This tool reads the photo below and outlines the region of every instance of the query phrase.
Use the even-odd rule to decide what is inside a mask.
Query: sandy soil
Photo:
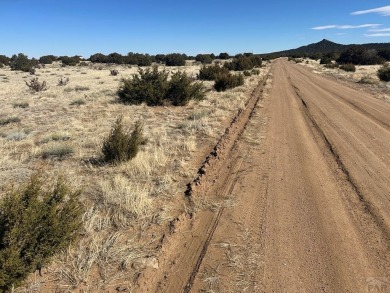
[[[214,202],[210,209],[185,218],[179,218],[172,225],[171,234],[166,241],[159,257],[160,268],[147,270],[140,278],[138,292],[367,292],[378,289],[390,290],[390,180],[390,104],[364,91],[354,89],[329,78],[316,74],[302,66],[280,59],[275,61],[267,82],[261,83],[254,93],[253,103],[248,103],[243,115],[232,128],[232,136],[227,135],[211,155],[215,157],[199,170],[201,179],[196,181],[189,200],[193,202]]]

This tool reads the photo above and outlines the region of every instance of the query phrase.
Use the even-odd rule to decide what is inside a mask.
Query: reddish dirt
[[[213,208],[182,217],[172,224],[172,235],[165,241],[159,261],[160,269],[147,271],[139,279],[139,292],[371,292],[390,292],[390,104],[332,80],[315,74],[301,66],[280,59],[274,62],[272,70],[272,88],[264,90],[261,84],[233,128],[227,132],[200,172],[202,176],[189,187],[189,199],[193,204],[205,198],[215,201]]]

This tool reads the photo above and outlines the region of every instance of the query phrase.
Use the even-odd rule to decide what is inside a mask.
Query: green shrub
[[[165,64],[168,66],[185,66],[186,62],[185,56],[183,54],[173,53],[174,54],[169,54],[165,56]]]
[[[378,56],[376,50],[371,50],[359,45],[355,45],[348,48],[342,52],[337,60],[338,63],[343,64],[367,65],[379,64],[383,64],[385,60],[380,56]]]
[[[213,58],[208,54],[198,54],[195,58],[195,60],[202,63],[203,64],[211,64],[213,60]]]
[[[4,55],[0,55],[0,63],[4,65],[9,65],[10,61],[10,58]]]
[[[31,90],[36,92],[43,91],[47,90],[47,86],[45,81],[41,82],[39,82],[38,78],[33,78],[29,81],[31,82],[26,82],[26,84],[29,88]]]
[[[386,66],[384,66],[378,70],[377,74],[380,80],[383,81],[387,82],[390,81],[390,67]]]
[[[71,57],[65,56],[60,57],[58,58],[62,61],[62,65],[65,66],[76,66],[80,61],[80,57],[76,56]]]
[[[31,67],[33,67],[33,62],[30,60],[29,60],[27,56],[21,53],[17,54],[19,55],[14,55],[11,57],[10,64],[11,70],[18,70],[26,72],[29,72]]]
[[[17,286],[31,273],[47,264],[52,256],[62,249],[66,248],[72,240],[76,238],[81,226],[82,207],[79,201],[80,192],[71,190],[66,182],[61,178],[50,188],[43,188],[44,179],[38,175],[33,175],[28,184],[16,190],[12,190],[5,194],[0,203],[0,290],[6,292]]]
[[[166,55],[162,54],[158,54],[154,56],[154,61],[158,63],[165,63],[166,59]]]
[[[226,67],[222,67],[216,64],[212,66],[204,66],[201,68],[197,77],[201,80],[215,80],[218,75],[224,75],[229,73],[229,71]]]
[[[89,60],[93,63],[108,63],[123,64],[127,64],[143,66],[150,66],[152,63],[152,58],[150,55],[146,54],[141,54],[129,52],[128,54],[124,56],[118,53],[112,53],[106,56],[106,55],[99,53],[90,56]]]
[[[55,62],[57,59],[58,58],[52,55],[45,55],[47,56],[43,56],[39,58],[39,63],[44,64],[52,64],[54,60]]]
[[[243,85],[244,83],[244,78],[242,74],[237,75],[233,75],[230,73],[228,74],[220,75],[216,78],[214,86],[215,90],[219,92],[239,86]]]
[[[251,75],[259,75],[260,74],[260,70],[256,69],[254,69],[251,71]]]
[[[344,64],[339,67],[341,69],[348,72],[355,72],[356,70],[356,68],[354,64],[348,63],[350,64]]]
[[[222,53],[221,52],[218,56],[218,59],[225,60],[230,58],[229,54],[225,52]]]
[[[104,56],[106,55],[100,53],[96,53],[96,54],[91,55],[89,59],[87,59],[93,63],[107,63],[107,56]]]
[[[113,70],[110,70],[110,75],[113,76],[117,76],[119,73],[119,71],[115,69],[111,69]]]
[[[122,83],[118,91],[118,95],[120,100],[125,103],[132,104],[140,104],[144,102],[150,106],[154,106],[163,105],[163,101],[166,94],[169,86],[168,81],[168,73],[164,71],[159,72],[156,65],[152,70],[148,69],[144,70],[140,69],[138,75],[134,74],[132,79],[122,79]]]
[[[133,79],[122,79],[122,83],[118,91],[118,94],[120,101],[130,104],[140,104],[144,102],[149,106],[169,105],[170,104],[177,106],[187,104],[189,100],[193,99],[198,100],[204,97],[203,85],[199,83],[193,83],[186,73],[177,72],[173,75],[170,81],[168,81],[168,73],[164,71],[159,72],[156,66],[151,71],[149,68],[145,70],[139,69],[139,75],[133,75]]]
[[[165,98],[171,103],[175,106],[182,106],[187,104],[191,99],[196,100],[200,100],[204,99],[205,93],[202,83],[192,83],[191,79],[187,75],[185,72],[178,72],[173,74],[169,82],[169,86],[168,91]]]
[[[332,62],[332,60],[328,57],[323,57],[322,59],[321,57],[320,64],[324,65],[327,64],[331,64]]]
[[[146,55],[142,54],[135,54],[135,55],[137,59],[137,65],[140,66],[151,66],[152,64],[152,57],[147,54]]]
[[[248,56],[242,55],[235,58],[230,62],[226,62],[224,66],[230,70],[238,71],[251,70],[255,67],[261,67],[262,63],[262,59],[260,56],[256,55],[250,55]]]
[[[144,140],[142,133],[143,128],[140,122],[136,122],[134,127],[133,132],[125,131],[122,121],[122,117],[119,117],[112,128],[110,133],[108,137],[104,140],[102,148],[103,158],[104,162],[117,163],[127,161],[133,158],[137,155],[140,146]]]
[[[243,75],[247,77],[251,76],[251,72],[247,70],[246,69],[243,73]]]
[[[387,61],[390,61],[390,49],[382,49],[384,50],[379,50],[377,54],[380,57]],[[1,59],[0,61],[1,63]]]

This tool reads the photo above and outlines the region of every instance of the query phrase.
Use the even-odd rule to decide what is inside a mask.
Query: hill
[[[266,55],[288,56],[292,56],[296,55],[301,56],[306,54],[310,55],[311,54],[323,54],[337,52],[341,52],[352,46],[356,46],[356,44],[352,44],[346,45],[340,44],[324,39],[322,41],[304,46],[294,49],[287,50],[265,54]],[[365,44],[357,45],[367,49],[373,49],[377,50],[390,49],[390,43],[369,43]]]

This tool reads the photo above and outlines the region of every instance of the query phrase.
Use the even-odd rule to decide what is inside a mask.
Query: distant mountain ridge
[[[337,52],[341,52],[352,46],[361,46],[367,49],[374,49],[379,50],[390,49],[390,43],[378,43],[356,44],[352,44],[346,45],[340,44],[324,39],[322,41],[304,46],[299,47],[299,48],[270,53],[268,53],[272,55],[285,56],[298,55],[307,54],[328,53]]]

